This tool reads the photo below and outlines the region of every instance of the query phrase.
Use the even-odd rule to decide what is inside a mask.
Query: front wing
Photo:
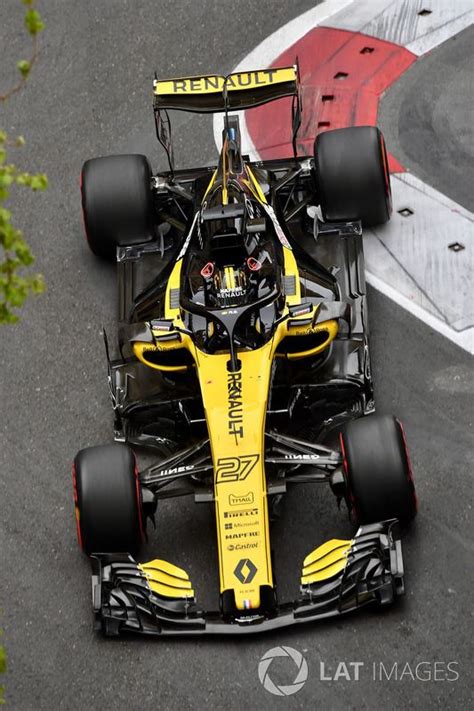
[[[360,527],[355,536],[346,546],[339,546],[344,555],[343,565],[336,563],[334,545],[328,554],[327,543],[315,550],[305,561],[305,565],[311,560],[311,568],[303,569],[302,582],[298,600],[276,605],[265,613],[244,614],[239,612],[233,615],[216,612],[204,612],[198,606],[186,574],[182,575],[181,584],[189,587],[189,596],[169,597],[169,591],[150,581],[150,576],[146,574],[147,565],[139,565],[129,554],[95,554],[92,558],[92,594],[96,628],[108,636],[114,636],[127,632],[157,635],[245,634],[271,630],[296,624],[334,617],[354,610],[371,603],[382,605],[391,604],[396,597],[404,593],[403,562],[397,522],[392,520]],[[166,580],[173,580],[167,571]],[[309,576],[308,570],[317,570]]]

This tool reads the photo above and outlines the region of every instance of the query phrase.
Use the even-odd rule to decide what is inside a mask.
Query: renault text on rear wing
[[[156,109],[175,109],[203,113],[224,112],[227,95],[227,108],[236,110],[251,108],[278,99],[297,94],[298,85],[297,66],[286,67],[233,73],[226,77],[219,75],[209,75],[158,80],[154,80],[154,104]]]

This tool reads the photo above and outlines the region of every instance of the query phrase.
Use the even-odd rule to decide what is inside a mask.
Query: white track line
[[[474,18],[473,0],[367,0],[363,2],[356,2],[334,14],[330,20],[330,26],[365,34],[403,46],[419,56],[426,53],[469,25]],[[417,14],[424,9],[431,12],[426,15]]]
[[[474,302],[472,295],[473,252],[470,247],[473,231],[473,214],[409,173],[392,174],[394,209],[393,217],[387,225],[365,231],[364,248],[368,282],[385,293],[417,317],[469,352],[473,352],[473,340]],[[455,240],[466,246],[465,252],[455,253],[448,248]],[[397,211],[409,207],[414,214],[404,217]],[[381,288],[382,283],[386,285],[386,289]]]
[[[472,214],[408,173],[393,176],[395,213],[390,224],[374,231],[374,235],[365,241],[365,250],[368,282],[431,327],[467,351],[474,353],[474,318],[472,306],[473,298],[471,283],[473,268],[472,233]],[[359,32],[402,45],[419,56],[431,50],[474,22],[473,0],[377,0],[327,0],[288,23],[266,38],[235,67],[235,72],[268,66],[287,48],[295,43],[317,25],[322,25]],[[240,112],[243,150],[254,160],[260,158],[246,127],[244,112]],[[214,134],[217,146],[221,144],[222,116],[217,114],[214,118]],[[402,207],[410,207],[414,214],[404,219],[396,211]],[[464,245],[465,249],[457,253],[450,251],[447,245],[455,242]],[[417,15],[424,8],[431,10],[429,15]]]
[[[413,315],[424,322],[428,327],[436,331],[457,345],[470,353],[473,353],[473,340],[472,329],[459,333],[455,332],[444,320],[438,318],[424,309],[422,306],[403,295],[397,288],[393,288],[390,284],[373,274],[366,267],[366,278],[368,283],[380,292]],[[401,366],[403,369],[403,362]]]

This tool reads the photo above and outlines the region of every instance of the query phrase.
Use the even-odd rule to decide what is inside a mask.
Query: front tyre
[[[110,445],[91,447],[82,450],[76,455],[73,466],[73,477],[74,495],[78,540],[83,551],[89,555],[95,552],[136,552],[144,538],[144,532],[142,518],[142,505],[135,458],[132,451],[127,445],[115,443]]]
[[[371,415],[347,423],[341,432],[340,437],[347,494],[347,502],[352,515],[358,525],[395,518],[407,524],[417,513],[417,501],[410,463],[403,428],[400,422],[392,416]]]

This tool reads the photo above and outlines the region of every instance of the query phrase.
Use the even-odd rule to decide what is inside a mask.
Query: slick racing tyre
[[[154,238],[153,221],[153,204],[151,186],[151,168],[145,155],[130,155],[116,155],[91,159],[85,162],[81,174],[81,191],[85,233],[89,245],[94,254],[105,259],[114,260],[117,246],[128,246],[148,242]]]
[[[389,220],[392,209],[390,178],[386,149],[382,133],[377,127],[363,126],[346,128],[323,132],[315,138],[314,153],[317,191],[323,216],[326,221],[344,221],[360,219],[365,227],[383,224]]]
[[[394,518],[406,523],[413,519],[417,511],[416,495],[404,433],[401,423],[392,416],[371,415],[347,423],[340,434],[344,474],[346,482],[347,502],[352,515],[356,523],[361,525]]]
[[[134,454],[127,445],[116,443],[109,445],[92,447],[79,451],[75,458],[73,466],[73,481],[78,540],[81,547],[87,554],[102,552],[136,552],[144,538],[142,520],[142,506]]]

